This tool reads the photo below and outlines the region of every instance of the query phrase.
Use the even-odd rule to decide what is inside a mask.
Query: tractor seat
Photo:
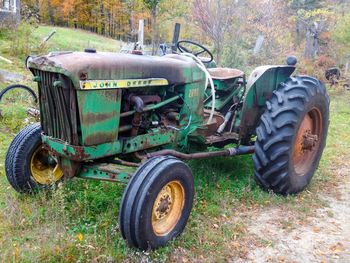
[[[213,79],[220,80],[226,80],[238,78],[244,76],[244,72],[240,70],[231,68],[209,68],[208,71]]]

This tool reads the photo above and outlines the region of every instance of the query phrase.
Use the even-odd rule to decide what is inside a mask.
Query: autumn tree
[[[288,53],[306,57],[299,62],[313,66],[316,59],[327,57],[345,64],[349,59],[349,44],[348,20],[350,4],[350,0],[185,0],[37,0],[21,0],[23,10],[29,10],[28,15],[22,15],[23,21],[35,18],[42,23],[77,28],[86,30],[126,41],[137,41],[138,20],[145,19],[145,42],[152,40],[153,55],[155,54],[160,41],[170,42],[175,22],[181,23],[181,37],[189,39],[202,43],[214,51],[215,59],[219,65],[238,67],[252,66],[264,63],[280,63]]]
[[[295,28],[296,36],[295,40],[297,45],[301,44],[305,38],[309,21],[305,21],[305,16],[304,18],[303,13],[309,11],[317,9],[322,7],[322,1],[316,0],[290,0],[290,9],[294,12],[290,14],[292,15],[296,18],[295,23]]]
[[[316,58],[319,53],[321,41],[320,40],[320,36],[322,33],[327,31],[327,27],[330,19],[333,15],[333,12],[327,7],[329,6],[326,0],[291,0],[290,6],[292,10],[294,10],[294,15],[296,19],[295,25],[296,27],[296,44],[299,45],[304,42],[305,44],[303,57],[307,59],[312,59]]]
[[[232,23],[237,6],[238,1],[234,0],[218,0],[214,1],[208,0],[194,0],[192,11],[193,19],[196,24],[200,27],[202,31],[206,33],[212,40],[214,44],[215,52],[215,59],[218,65],[220,65],[223,52],[224,44],[225,40],[225,36]]]
[[[176,23],[181,23],[181,30],[182,36],[186,38],[188,34],[193,37],[193,25],[191,22],[191,12],[190,10],[192,5],[191,2],[193,0],[182,1],[184,0],[166,0],[161,2],[159,6],[158,17],[158,21],[160,21],[158,31],[159,29],[159,35],[160,41],[171,41],[173,36],[174,28]]]
[[[263,1],[250,1],[247,7],[249,11],[246,15],[246,22],[244,36],[250,41],[251,51],[250,61],[253,63],[271,63],[278,58],[283,57],[291,50],[291,32],[290,21],[287,14],[287,9],[286,2],[281,0],[265,0]]]

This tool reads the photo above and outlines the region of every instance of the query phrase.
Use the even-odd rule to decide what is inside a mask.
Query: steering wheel
[[[200,60],[204,63],[209,63],[213,61],[213,55],[207,48],[200,44],[189,40],[180,40],[182,41],[178,41],[176,45],[180,52],[183,53],[190,53],[196,56],[197,57],[200,55],[204,54],[209,56],[210,57],[204,56],[206,57],[199,57]],[[190,45],[194,46],[193,48],[189,48]]]

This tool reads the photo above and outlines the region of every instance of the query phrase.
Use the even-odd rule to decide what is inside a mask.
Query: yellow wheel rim
[[[164,236],[174,229],[179,220],[181,216],[185,201],[185,193],[183,187],[179,181],[171,181],[162,188],[157,197],[154,203],[152,213],[152,225],[154,233],[158,236]]]
[[[62,178],[63,174],[62,170],[54,159],[50,156],[49,151],[39,146],[37,150],[33,154],[30,163],[30,168],[31,174],[35,181],[40,184],[44,185],[48,185],[58,181]]]

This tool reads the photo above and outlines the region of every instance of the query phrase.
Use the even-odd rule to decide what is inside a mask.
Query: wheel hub
[[[301,141],[302,146],[302,150],[307,151],[312,151],[318,141],[318,135],[314,134],[312,134],[310,130],[308,130],[304,133],[302,143]]]
[[[152,215],[152,226],[154,231],[156,235],[160,236],[164,236],[170,232],[174,228],[178,221],[181,216],[184,204],[185,198],[184,189],[179,181],[172,181],[164,186],[157,196],[153,206]]]
[[[171,201],[171,196],[169,195],[165,195],[167,196],[163,196],[158,204],[157,203],[158,207],[156,210],[157,218],[159,218],[160,219],[165,217],[169,212],[170,211],[172,202]]]
[[[63,177],[63,171],[57,163],[54,158],[52,158],[47,150],[39,146],[37,150],[33,154],[30,163],[30,168],[31,174],[35,181],[40,184],[44,185],[48,185],[58,181]]]
[[[300,176],[304,176],[312,165],[315,158],[320,145],[320,138],[322,138],[322,129],[323,125],[322,120],[322,114],[317,108],[313,108],[305,115],[296,134],[294,147],[293,160],[295,172]]]

